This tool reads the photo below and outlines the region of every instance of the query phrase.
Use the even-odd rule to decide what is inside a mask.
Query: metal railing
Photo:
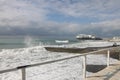
[[[27,65],[21,66],[15,67],[17,68],[8,69],[0,71],[0,74],[14,71],[21,70],[22,76],[21,75],[22,80],[26,80],[26,68],[28,68],[42,65],[53,63],[66,60],[78,57],[82,56],[83,60],[82,64],[83,66],[83,74],[82,72],[83,76],[83,79],[87,78],[86,77],[86,61],[87,55],[94,54],[102,54],[102,52],[106,52],[107,56],[107,66],[109,66],[110,62],[110,51],[119,51],[119,49],[120,47],[111,47],[113,48],[109,48],[101,49],[96,51],[85,53],[81,54],[83,53],[76,55],[75,55],[68,57],[54,60],[44,62],[40,63]],[[119,56],[120,58],[120,55]]]

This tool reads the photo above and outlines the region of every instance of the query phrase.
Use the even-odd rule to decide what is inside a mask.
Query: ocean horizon
[[[62,43],[56,43],[55,40],[69,40],[69,43],[66,44],[68,44],[75,43],[79,41],[74,37],[64,36],[65,37],[53,36],[0,36],[0,49],[8,49],[21,48],[25,48],[34,46],[45,45],[62,45]]]

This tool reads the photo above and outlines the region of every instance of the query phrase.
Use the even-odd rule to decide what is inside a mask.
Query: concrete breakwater
[[[85,53],[98,50],[108,48],[114,47],[112,46],[107,46],[105,47],[94,47],[80,48],[76,48],[72,47],[74,48],[61,47],[45,47],[46,50],[53,52],[62,52],[75,53]]]

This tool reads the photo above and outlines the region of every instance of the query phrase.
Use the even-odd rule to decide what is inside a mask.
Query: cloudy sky
[[[76,35],[80,33],[87,34],[94,34],[100,36],[120,36],[120,0],[0,0],[0,35]]]

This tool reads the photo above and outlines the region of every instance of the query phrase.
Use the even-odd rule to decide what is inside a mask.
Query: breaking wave
[[[0,52],[0,70],[4,70],[9,68],[13,68],[17,66],[27,65],[31,64],[38,63],[46,61],[53,60],[57,59],[74,55],[77,55],[75,54],[64,53],[56,52],[58,53],[46,51],[44,47],[46,46],[50,46],[67,47],[81,47],[79,48],[85,47],[105,46],[109,46],[113,44],[113,42],[106,42],[102,41],[94,42],[96,41],[86,42],[79,42],[74,44],[58,45],[45,45],[41,42],[38,42],[40,43],[36,45],[32,42],[34,42],[31,38],[27,37],[25,43],[26,41],[27,48],[9,49],[1,49]],[[67,60],[64,61],[52,64],[45,65],[28,69],[27,70],[27,75],[28,80],[65,80],[67,78],[68,78],[67,80],[80,80],[82,79],[81,72],[82,69],[81,60],[82,62],[81,58],[77,58],[73,59]],[[102,55],[91,55],[89,56],[88,57],[88,63],[91,64],[95,63],[98,64],[106,64],[106,57]],[[20,77],[21,73],[19,72],[10,72],[12,73],[8,73],[1,75],[0,76],[0,80],[20,80],[21,76]],[[50,77],[45,77],[48,76]],[[113,60],[112,58],[111,60]],[[115,59],[114,61],[116,61]]]

